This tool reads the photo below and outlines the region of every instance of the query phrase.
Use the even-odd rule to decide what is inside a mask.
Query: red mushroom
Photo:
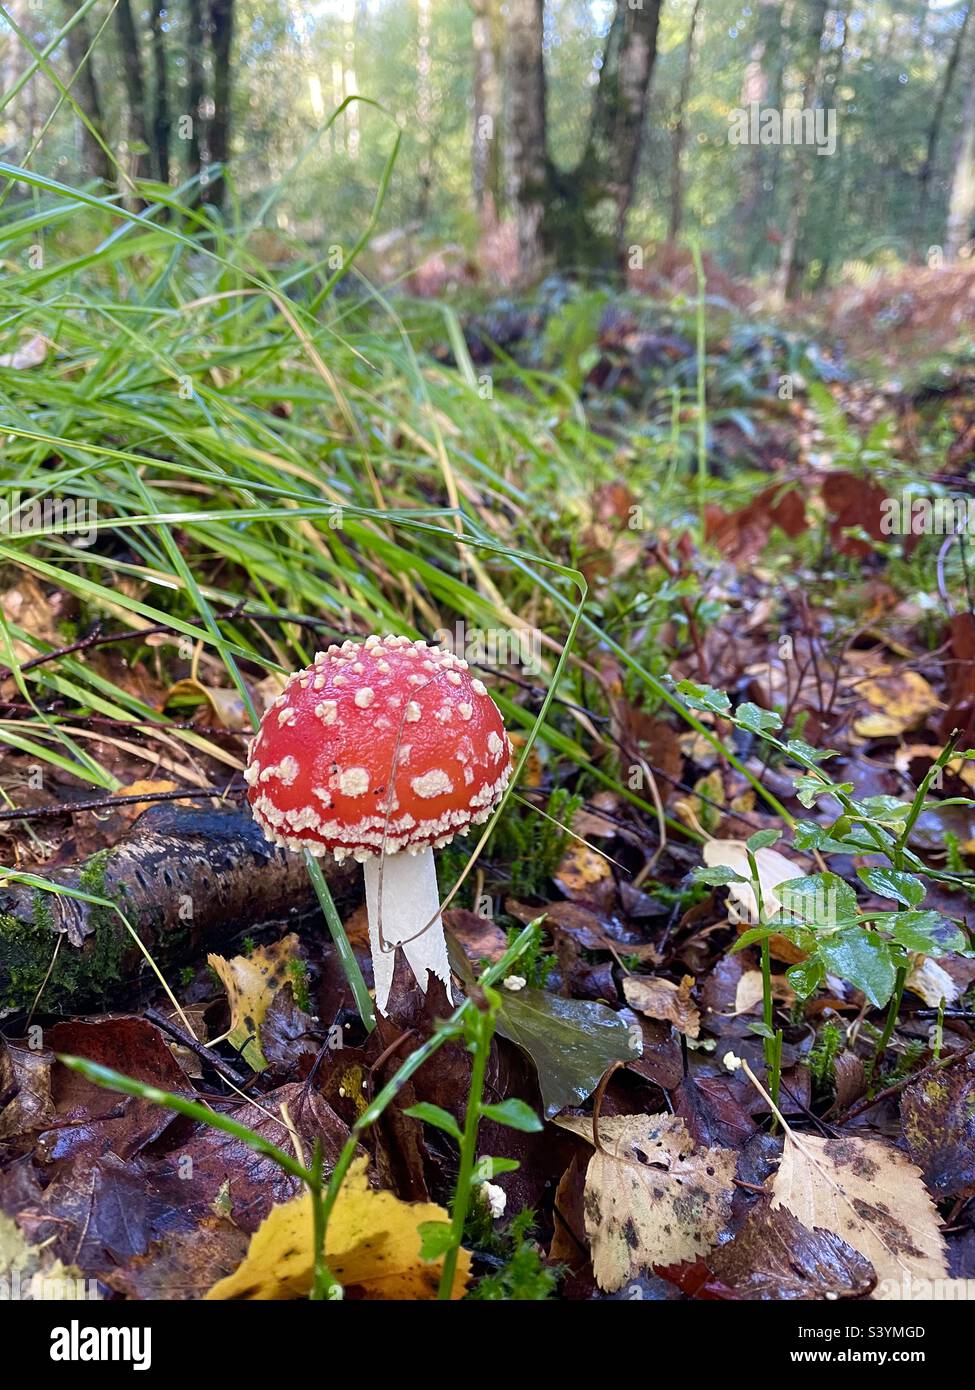
[[[501,714],[481,681],[471,677],[466,661],[438,648],[400,636],[370,636],[362,645],[349,641],[319,653],[310,667],[294,675],[265,713],[251,748],[245,776],[252,812],[268,839],[289,849],[344,859],[348,854],[363,863],[377,1008],[386,1015],[397,946],[401,947],[421,988],[426,992],[429,972],[441,979],[450,998],[449,969],[432,851],[490,816],[508,784],[512,757]]]

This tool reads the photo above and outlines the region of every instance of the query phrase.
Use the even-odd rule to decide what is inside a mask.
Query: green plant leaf
[[[967,944],[965,936],[954,923],[933,911],[906,911],[878,915],[874,920],[875,924],[888,933],[891,940],[908,950],[934,956],[964,950]]]
[[[734,882],[748,883],[750,879],[723,865],[710,866],[700,866],[692,871],[693,882],[713,886],[722,886]]]
[[[421,1102],[406,1109],[403,1113],[407,1116],[427,1123],[448,1134],[459,1142],[462,1137],[461,1130],[454,1116],[440,1106],[427,1102]]]
[[[795,964],[786,971],[786,976],[796,995],[802,1001],[812,996],[819,987],[823,980],[825,972],[823,962],[819,955],[812,955],[804,961]]]
[[[804,876],[781,883],[777,890],[784,914],[788,914],[816,928],[833,928],[856,921],[858,906],[855,891],[835,873],[826,873]]]
[[[886,867],[860,868],[857,875],[871,889],[880,896],[893,899],[909,907],[916,907],[923,901],[926,891],[923,881],[916,876]]]
[[[687,680],[682,680],[675,685],[677,691],[691,708],[723,715],[729,714],[731,710],[731,701],[727,694],[708,685],[700,684]]]
[[[450,1223],[437,1221],[421,1222],[417,1228],[421,1238],[420,1258],[424,1260],[436,1260],[445,1254],[452,1244],[452,1229]]]
[[[510,1098],[499,1103],[481,1106],[481,1115],[485,1118],[522,1132],[537,1132],[543,1129],[543,1123],[528,1104],[518,1098]]]
[[[863,928],[851,928],[824,939],[818,945],[818,953],[826,969],[860,990],[875,1007],[882,1008],[889,1000],[894,988],[896,973],[890,945],[876,933]]]
[[[781,727],[782,720],[779,714],[762,708],[754,703],[747,702],[738,706],[734,714],[735,722],[745,729],[758,734],[775,730]]]
[[[776,843],[780,837],[780,832],[774,829],[768,829],[755,832],[746,841],[746,847],[754,853],[760,849],[770,847]]]

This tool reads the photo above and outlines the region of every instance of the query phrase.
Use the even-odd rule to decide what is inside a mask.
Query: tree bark
[[[200,135],[203,124],[204,81],[203,56],[206,33],[201,0],[187,0],[187,99],[190,124],[187,151],[187,172],[191,178],[199,179],[202,169],[202,155]],[[199,201],[199,183],[195,200]]]
[[[962,130],[953,177],[944,242],[945,260],[955,261],[961,249],[972,236],[975,219],[975,44],[968,55],[967,82],[962,115]]]
[[[210,0],[210,32],[213,54],[213,116],[210,124],[208,143],[211,161],[220,165],[222,170],[226,168],[230,153],[232,80],[231,56],[233,40],[234,14],[234,0]],[[215,207],[222,207],[225,199],[227,182],[224,173],[220,172],[209,180],[204,190],[204,201]]]
[[[799,251],[803,222],[808,204],[809,189],[812,173],[807,160],[803,164],[801,153],[793,158],[795,178],[791,193],[785,232],[781,244],[779,260],[772,288],[772,302],[779,306],[795,292],[800,274]],[[802,106],[806,109],[813,107],[819,86],[821,67],[821,47],[829,10],[828,0],[818,0],[810,10],[806,41],[805,74],[802,90]]]
[[[161,183],[168,184],[170,179],[170,142],[171,122],[168,91],[167,60],[162,18],[165,8],[163,0],[153,0],[150,23],[151,27],[154,80],[154,92],[152,134],[152,142],[156,175]]]
[[[579,172],[594,194],[611,200],[614,210],[613,235],[617,251],[623,244],[626,222],[633,199],[642,146],[649,87],[655,59],[661,0],[642,0],[640,8],[630,8],[629,0],[619,0],[607,40],[592,112],[588,144]]]
[[[496,224],[500,208],[501,196],[500,157],[502,102],[499,55],[500,8],[498,0],[472,0],[473,11],[472,36],[474,55],[473,91],[474,99],[474,121],[472,151],[472,192],[481,232],[490,231]]]
[[[507,0],[507,115],[509,178],[510,199],[516,214],[520,281],[528,282],[538,277],[548,251],[544,223],[550,185],[547,152],[545,79],[543,55],[543,0]]]
[[[108,156],[93,131],[104,140],[104,127],[99,89],[91,49],[91,35],[86,19],[82,19],[69,32],[67,38],[68,55],[75,76],[71,88],[91,127],[82,124],[81,133],[82,167],[86,177],[96,178],[107,184],[113,183],[112,167]],[[73,18],[78,8],[74,0],[63,0],[63,7],[67,18]]]
[[[128,105],[128,136],[130,145],[134,143],[141,147],[132,159],[132,174],[137,179],[145,179],[150,172],[149,159],[150,148],[146,110],[146,95],[142,64],[141,50],[129,0],[119,0],[116,12],[116,24]]]
[[[952,89],[974,5],[969,4],[966,8],[963,20],[958,32],[946,65],[942,83],[938,93],[928,132],[925,157],[919,177],[919,199],[918,224],[923,234],[930,197],[930,187],[934,166],[934,162],[948,99]]]
[[[683,184],[682,163],[686,137],[686,107],[692,82],[695,36],[702,0],[695,0],[689,26],[684,67],[678,97],[672,143],[671,203],[668,233],[668,239],[672,242],[677,240],[683,221]]]

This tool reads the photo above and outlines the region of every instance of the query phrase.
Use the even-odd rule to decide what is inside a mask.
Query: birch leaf
[[[781,1165],[769,1182],[774,1207],[785,1206],[807,1229],[824,1228],[839,1236],[874,1265],[879,1285],[892,1280],[899,1288],[906,1277],[915,1280],[943,1279],[947,1274],[944,1241],[940,1231],[938,1212],[923,1184],[921,1172],[903,1153],[878,1140],[859,1138],[825,1139],[786,1130]]]
[[[257,948],[248,956],[241,955],[228,959],[216,953],[208,954],[208,963],[217,973],[227,992],[232,1024],[227,1040],[240,1050],[245,1061],[256,1071],[263,1071],[268,1065],[259,1044],[260,1028],[275,995],[289,980],[287,965],[297,954],[298,940],[296,934],[290,933],[279,941]]]
[[[680,1117],[668,1115],[629,1115],[600,1118],[598,1132],[602,1150],[595,1151],[588,1165],[585,1184],[585,1223],[596,1280],[602,1289],[615,1292],[643,1269],[699,1259],[715,1244],[730,1215],[737,1154],[722,1147],[697,1148]],[[592,1122],[588,1118],[564,1117],[556,1123],[592,1142]]]

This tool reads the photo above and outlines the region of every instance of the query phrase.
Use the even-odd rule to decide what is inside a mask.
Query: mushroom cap
[[[250,750],[245,776],[252,813],[268,838],[286,848],[365,860],[373,856],[443,846],[472,824],[486,820],[502,797],[511,772],[511,751],[501,714],[482,682],[472,678],[465,661],[437,647],[398,636],[371,636],[362,644],[347,641],[317,654],[313,665],[291,677],[281,695],[267,709]]]

